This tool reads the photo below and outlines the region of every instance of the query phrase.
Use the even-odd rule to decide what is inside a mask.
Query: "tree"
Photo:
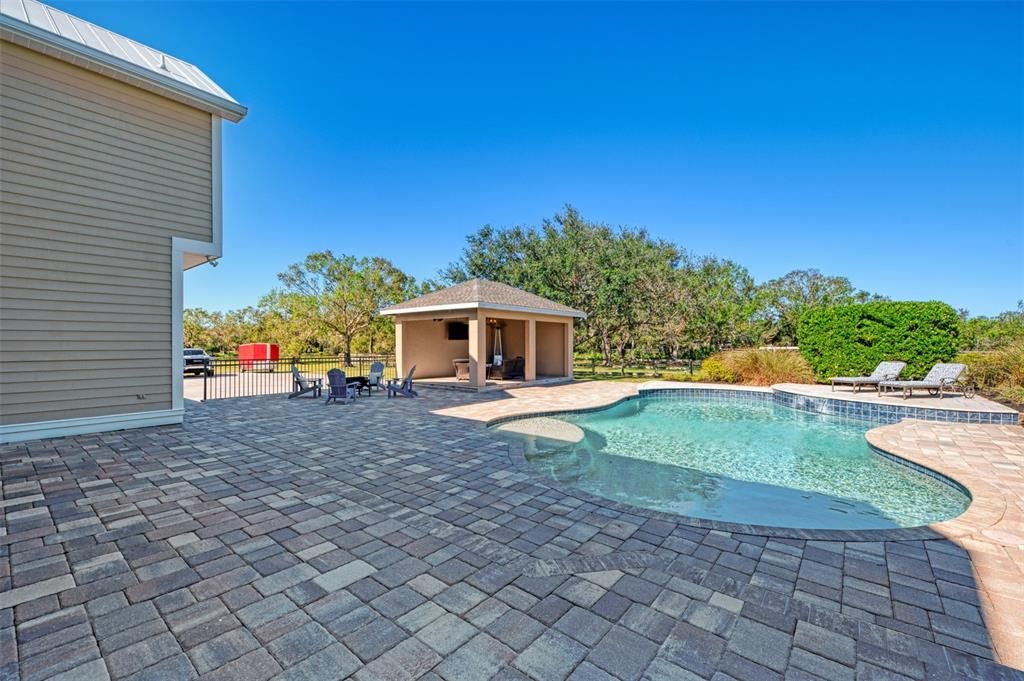
[[[262,326],[263,320],[261,311],[249,307],[226,312],[210,312],[200,308],[188,308],[183,313],[183,339],[186,347],[201,347],[212,353],[218,354],[236,351],[238,344],[261,341],[263,333]]]
[[[979,316],[970,318],[966,310],[960,310],[961,324],[961,336],[958,343],[963,350],[990,350],[1003,348],[1015,343],[1024,343],[1024,300],[1018,301],[1016,310],[1007,311],[992,317]]]
[[[757,315],[764,325],[762,336],[763,342],[781,345],[796,345],[798,322],[804,311],[812,308],[885,299],[880,296],[856,289],[846,277],[823,275],[818,269],[792,271],[780,278],[768,281],[760,287],[757,293],[759,309]]]
[[[716,350],[725,347],[750,343],[753,337],[751,319],[754,309],[754,295],[757,288],[747,269],[731,261],[707,256],[700,258],[687,258],[677,273],[677,283],[672,296],[672,314],[664,330],[664,341],[671,356],[678,357],[684,348]]]
[[[652,329],[665,324],[675,268],[682,254],[673,244],[651,238],[643,229],[615,228],[587,221],[570,205],[561,212],[544,221],[539,229],[519,226],[501,230],[487,225],[469,237],[461,257],[442,272],[442,277],[450,283],[481,277],[516,286],[585,312],[588,317],[577,325],[576,345],[598,348],[608,364],[616,353],[621,356],[634,347],[652,344]]]
[[[335,333],[343,345],[346,364],[351,361],[352,344],[357,335],[370,332],[377,310],[408,298],[415,290],[415,281],[383,257],[359,258],[348,255],[336,256],[329,250],[309,254],[303,262],[290,265],[286,271],[277,276],[284,289],[272,292],[275,307],[283,317],[300,321],[312,328]]]
[[[529,283],[526,278],[529,267],[528,259],[535,254],[541,236],[532,228],[519,226],[505,229],[498,229],[485,224],[481,229],[467,237],[467,244],[460,258],[439,272],[442,281],[450,285],[476,278],[483,278],[525,288]]]
[[[217,323],[216,318],[220,313],[212,313],[200,308],[186,308],[183,312],[183,338],[185,347],[200,347],[212,352],[216,350],[211,341],[213,336],[212,330]]]

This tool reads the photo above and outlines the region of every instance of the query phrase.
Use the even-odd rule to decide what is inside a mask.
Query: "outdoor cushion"
[[[954,384],[966,369],[966,365],[957,363],[941,363],[933,366],[923,380],[890,380],[882,381],[880,385],[886,387],[931,387],[948,386]]]
[[[863,385],[875,385],[883,381],[896,379],[906,366],[906,363],[901,361],[882,361],[869,376],[851,377],[834,377],[830,380],[833,386],[837,384],[858,386]]]

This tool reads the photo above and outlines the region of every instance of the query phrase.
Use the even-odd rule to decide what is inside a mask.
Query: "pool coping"
[[[903,418],[895,423],[882,423],[864,433],[867,444],[876,454],[952,485],[968,495],[971,501],[964,513],[950,519],[916,527],[854,530],[795,528],[737,523],[700,518],[650,509],[605,498],[537,474],[528,463],[521,443],[508,441],[509,457],[514,467],[546,485],[584,501],[608,507],[614,510],[716,531],[793,539],[835,541],[915,541],[944,538],[952,539],[974,535],[997,524],[1006,512],[1007,500],[997,487],[975,476],[965,476],[963,470],[952,471],[937,460],[926,459],[918,453],[892,444],[881,445],[885,434],[905,423],[938,423],[936,420]],[[580,408],[529,411],[495,417],[484,422],[487,429],[503,423],[530,418],[602,411],[626,402],[644,397],[666,396],[670,393],[691,396],[697,391],[704,391],[705,396],[749,397],[779,403],[774,399],[781,391],[771,388],[704,384],[684,384],[672,385],[661,382],[639,384],[635,394],[614,398],[603,404]],[[836,414],[821,414],[837,418],[857,418]]]

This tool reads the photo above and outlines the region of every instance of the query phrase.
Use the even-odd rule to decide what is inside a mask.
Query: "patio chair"
[[[455,379],[458,381],[462,380],[466,381],[470,380],[470,359],[452,359],[455,371]]]
[[[500,375],[496,376],[502,380],[525,380],[525,359],[521,355],[513,358],[505,360],[501,367],[494,369]]]
[[[873,386],[877,387],[880,382],[885,381],[897,380],[900,374],[906,366],[906,363],[901,361],[882,361],[869,376],[849,377],[834,377],[831,379],[832,391],[835,391],[836,385],[852,385],[855,392],[859,392],[860,386]]]
[[[953,390],[962,392],[965,397],[970,398],[974,397],[974,387],[959,380],[960,376],[966,369],[966,365],[957,363],[940,363],[933,366],[923,380],[891,380],[883,381],[878,384],[878,393],[892,389],[902,390],[903,398],[906,399],[913,396],[913,388],[926,389],[930,395],[938,395],[941,400],[945,391]]]
[[[358,382],[348,382],[345,373],[335,368],[328,371],[327,375],[329,392],[326,400],[325,405],[332,401],[354,401],[362,384]]]
[[[415,364],[409,371],[407,375],[403,380],[393,379],[389,380],[387,386],[388,398],[401,396],[406,397],[417,397],[418,393],[413,388],[413,383],[412,379],[416,368]]]
[[[386,386],[383,376],[385,369],[385,365],[381,362],[372,362],[365,386],[368,394],[372,394],[372,391],[375,387],[378,391]]]
[[[318,378],[314,379],[307,379],[300,373],[296,365],[292,364],[291,370],[293,381],[293,392],[288,395],[289,399],[309,393],[313,393],[314,398],[320,397],[322,393],[322,379]]]

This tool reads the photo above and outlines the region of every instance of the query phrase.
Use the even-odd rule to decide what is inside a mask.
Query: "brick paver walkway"
[[[325,407],[317,401],[258,398],[190,406],[185,425],[0,446],[0,679],[341,679],[377,680],[648,679],[1024,679],[1024,674],[994,663],[994,652],[968,550],[955,541],[839,542],[733,534],[691,527],[672,517],[602,503],[551,487],[512,463],[507,447],[469,414],[502,397],[427,390],[419,400],[360,399],[356,404]],[[576,407],[602,400],[601,391],[629,390],[581,386],[552,389],[551,398]],[[505,410],[531,394],[502,399]],[[1012,532],[990,540],[1013,542]]]

